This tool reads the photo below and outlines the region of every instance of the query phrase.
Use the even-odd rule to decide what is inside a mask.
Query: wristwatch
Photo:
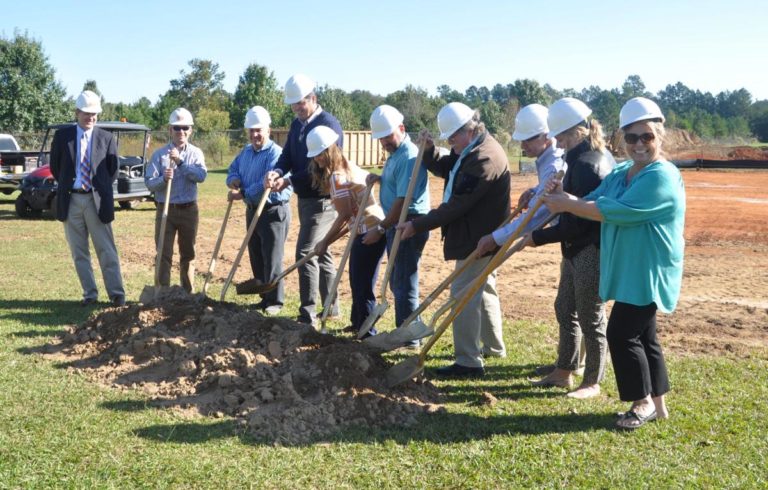
[[[377,224],[375,228],[380,234],[385,234],[386,232],[386,228],[384,228],[381,224]]]

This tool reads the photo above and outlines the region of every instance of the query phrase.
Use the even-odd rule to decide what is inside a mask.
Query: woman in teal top
[[[615,299],[607,330],[607,337],[620,397],[624,401],[632,401],[632,407],[619,417],[616,426],[622,429],[635,429],[650,421],[669,416],[664,397],[670,386],[663,354],[656,335],[656,309],[669,314],[674,310],[679,295],[682,276],[684,241],[685,192],[681,175],[675,166],[661,157],[661,149],[664,132],[664,118],[658,106],[651,100],[638,97],[627,102],[621,110],[620,121],[629,160],[617,166],[594,191],[580,199],[563,192],[557,182],[550,182],[551,195],[543,199],[552,212],[567,212],[601,222],[600,279],[599,293],[603,300]]]

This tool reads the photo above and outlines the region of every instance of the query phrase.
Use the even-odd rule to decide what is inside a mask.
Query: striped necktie
[[[87,148],[88,150],[88,140],[87,135],[84,131],[80,144],[80,168],[82,187],[83,191],[90,191],[92,187],[91,180],[91,166]]]

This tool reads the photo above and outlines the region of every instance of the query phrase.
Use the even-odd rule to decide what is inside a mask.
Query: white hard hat
[[[192,114],[187,109],[183,108],[177,108],[170,114],[169,121],[169,125],[174,126],[190,126],[194,125]]]
[[[566,97],[558,100],[550,106],[547,121],[549,129],[548,135],[550,138],[558,135],[582,122],[586,121],[587,117],[593,112],[590,108],[580,100],[570,97]]]
[[[317,126],[308,133],[306,140],[308,152],[306,157],[311,158],[317,156],[337,141],[339,136],[334,130],[326,126]]]
[[[663,123],[665,119],[658,105],[651,100],[643,97],[636,97],[627,101],[622,108],[620,112],[620,128],[624,128],[636,122],[645,120],[658,119]]]
[[[403,122],[404,116],[395,108],[389,105],[381,105],[374,110],[370,117],[370,125],[372,133],[372,138],[377,139],[386,137],[393,133]]]
[[[440,139],[447,139],[473,118],[475,111],[463,103],[456,102],[452,102],[442,107],[437,116],[438,127],[440,130]]]
[[[547,119],[549,111],[546,107],[540,104],[531,104],[522,108],[515,117],[515,129],[512,135],[513,139],[519,141],[523,141],[532,138],[541,134],[545,134],[549,132],[549,128],[547,123]]]
[[[76,108],[83,112],[94,114],[98,114],[102,112],[100,96],[94,92],[89,90],[84,90],[78,97],[76,101]]]
[[[271,118],[269,113],[263,106],[254,106],[247,111],[245,118],[244,127],[245,129],[260,128],[268,128],[271,123]]]
[[[299,73],[290,77],[286,83],[285,87],[284,102],[287,104],[295,104],[315,90],[315,82],[306,75]]]

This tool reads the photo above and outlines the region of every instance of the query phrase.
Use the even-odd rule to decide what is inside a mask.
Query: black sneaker
[[[448,366],[438,368],[434,371],[436,375],[450,377],[480,377],[485,375],[485,371],[484,367],[471,367],[460,365],[455,363]]]
[[[116,307],[120,307],[126,305],[125,297],[122,295],[117,295],[112,298],[112,305]]]

